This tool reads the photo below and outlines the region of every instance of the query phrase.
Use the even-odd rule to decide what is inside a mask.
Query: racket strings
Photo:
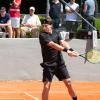
[[[86,56],[87,60],[93,63],[95,63],[100,62],[100,51],[98,50],[92,50],[88,52]]]

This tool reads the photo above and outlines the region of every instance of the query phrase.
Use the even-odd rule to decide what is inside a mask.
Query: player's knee
[[[44,83],[44,88],[47,90],[51,89],[50,88],[50,83],[48,82],[49,83]]]
[[[64,82],[67,87],[70,86],[71,86],[71,79],[70,78],[65,80],[64,81]]]
[[[70,85],[71,85],[71,79],[67,79],[67,84]]]

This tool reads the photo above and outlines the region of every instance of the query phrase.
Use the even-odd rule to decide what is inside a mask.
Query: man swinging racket
[[[42,62],[41,65],[43,68],[43,81],[44,85],[42,95],[42,100],[48,100],[48,97],[51,84],[54,74],[60,81],[63,81],[65,85],[68,89],[68,91],[70,95],[72,98],[72,100],[77,100],[77,96],[73,88],[71,83],[71,79],[67,69],[61,53],[61,51],[63,51],[67,53],[70,57],[77,57],[78,55],[78,53],[71,48],[68,43],[63,40],[62,39],[59,33],[54,33],[52,29],[52,20],[50,19],[46,19],[43,21],[42,28],[43,26],[43,31],[44,32],[40,33],[39,37],[41,48],[43,60],[43,64]]]

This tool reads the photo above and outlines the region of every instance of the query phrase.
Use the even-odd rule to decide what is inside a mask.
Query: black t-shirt
[[[0,24],[2,24],[7,23],[10,19],[10,18],[9,14],[7,14],[3,17],[0,16]]]
[[[39,37],[41,48],[43,60],[43,63],[52,64],[57,64],[55,65],[60,64],[64,63],[64,62],[61,52],[54,49],[47,45],[50,41],[52,41],[58,44],[60,44],[60,40],[62,40],[61,35],[55,32],[54,32],[51,34],[49,34],[45,32],[44,32],[40,34]]]

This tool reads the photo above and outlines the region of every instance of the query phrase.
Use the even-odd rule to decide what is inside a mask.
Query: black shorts
[[[46,66],[44,67],[43,70],[43,82],[47,81],[52,82],[52,80],[54,75],[61,81],[65,79],[71,78],[70,77],[70,76],[67,69],[65,64],[63,64],[59,66],[48,66],[50,67]]]

